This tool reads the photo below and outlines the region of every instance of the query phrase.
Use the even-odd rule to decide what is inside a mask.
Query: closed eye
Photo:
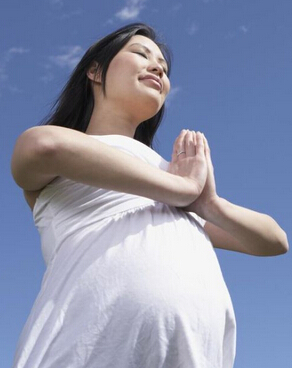
[[[147,59],[148,59],[147,55],[145,53],[139,52],[134,52],[137,54],[142,56]]]
[[[147,55],[141,52],[134,52],[137,54],[142,56],[147,59],[148,59]],[[163,69],[163,70],[165,74],[167,74],[167,70],[164,66]]]
[[[147,59],[149,54],[152,55],[152,52],[149,48],[142,44],[138,43],[134,43],[134,44],[129,45],[131,46],[138,45],[140,47],[144,50],[145,48],[145,53],[140,51],[133,50],[134,53],[138,54]],[[161,61],[161,67],[163,68],[163,72],[167,75],[168,75],[168,68],[165,66],[166,62],[164,58],[161,57],[158,59],[160,63]]]

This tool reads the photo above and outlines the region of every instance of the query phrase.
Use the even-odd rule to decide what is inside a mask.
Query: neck
[[[139,122],[134,121],[126,114],[120,111],[113,109],[107,108],[103,106],[103,107],[94,108],[88,127],[85,134],[98,135],[110,135],[114,134],[123,135],[133,138],[137,127],[139,124]]]

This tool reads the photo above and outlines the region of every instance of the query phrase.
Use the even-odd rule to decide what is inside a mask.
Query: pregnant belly
[[[116,303],[130,306],[135,310],[146,310],[150,307],[154,310],[174,313],[186,310],[189,315],[194,310],[207,312],[215,317],[231,305],[228,291],[225,284],[217,258],[211,243],[201,227],[195,222],[167,206],[160,206],[120,214],[106,221],[95,234],[95,226],[89,232],[87,228],[84,237],[80,236],[76,241],[77,246],[73,249],[71,240],[61,248],[52,270],[53,277],[50,281],[52,291],[60,299],[70,293],[70,298],[76,298],[87,305],[100,310]],[[68,291],[63,289],[65,284]]]
[[[94,298],[94,304],[112,305],[116,304],[124,306],[131,310],[172,314],[181,313],[184,309],[189,316],[196,310],[198,314],[202,312],[210,318],[217,318],[225,309],[230,307],[230,299],[215,252],[208,238],[200,227],[190,223],[184,219],[167,219],[156,218],[156,213],[152,213],[150,222],[149,211],[141,215],[135,213],[114,224],[115,231],[111,231],[111,225],[99,238],[99,245],[106,244],[98,258],[96,254],[97,249],[96,242],[88,249],[86,259],[90,262],[90,266],[84,264],[84,271],[78,282],[80,286],[79,292],[83,295],[83,299]]]
[[[201,227],[194,220],[181,216],[177,211],[163,205],[157,208],[153,207],[144,210],[121,214],[107,221],[103,229],[100,226],[96,235],[93,230],[88,232],[84,239],[78,239],[78,247],[72,252],[71,242],[61,248],[59,257],[60,261],[60,279],[67,273],[81,294],[97,295],[97,299],[105,297],[107,293],[126,298],[137,304],[146,305],[150,302],[159,308],[168,307],[179,308],[183,305],[205,309],[207,304],[215,308],[215,304],[220,304],[229,297],[217,258],[211,243]],[[66,264],[61,260],[66,256]],[[66,270],[67,264],[71,268]]]

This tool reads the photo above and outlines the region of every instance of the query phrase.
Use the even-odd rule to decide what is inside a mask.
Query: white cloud
[[[62,0],[49,0],[49,3],[54,7],[59,9],[59,8],[63,7],[64,3],[64,1]]]
[[[59,17],[60,20],[66,20],[71,18],[75,16],[79,16],[83,14],[84,12],[83,10],[79,9],[75,10],[67,13],[61,14]]]
[[[16,86],[9,86],[8,88],[11,93],[16,94],[23,93],[23,90],[22,90]]]
[[[74,68],[80,60],[83,55],[84,52],[81,46],[77,45],[73,46],[64,46],[60,48],[62,52],[61,54],[54,56],[50,56],[49,58],[52,63],[62,68],[66,67],[72,70],[74,69]]]
[[[249,31],[248,30],[247,26],[243,25],[239,27],[239,30],[245,34]]]
[[[170,90],[170,91],[166,99],[166,103],[165,101],[166,107],[169,107],[172,102],[181,90],[181,87],[172,87]]]
[[[144,2],[145,4],[146,0],[127,0],[126,5],[119,11],[114,15],[121,20],[128,20],[137,18],[144,7]]]
[[[13,47],[8,50],[8,55],[12,55],[11,56],[14,54],[22,54],[27,53],[31,50],[27,49],[26,49],[22,47]]]
[[[45,71],[39,79],[42,82],[46,84],[50,82],[55,79],[54,72],[54,67],[56,66],[60,68],[68,68],[70,73],[75,67],[78,63],[82,57],[84,53],[84,51],[81,46],[77,45],[72,46],[62,46],[59,48],[61,52],[57,55],[52,55],[48,57],[48,62],[43,65]]]
[[[177,3],[173,5],[172,6],[170,9],[171,12],[178,12],[182,7],[182,3]]]
[[[0,60],[0,82],[2,82],[2,83],[8,79],[8,73],[7,71],[9,64],[13,58],[17,55],[20,55],[28,53],[31,50],[21,47],[13,47],[3,53],[3,55]]]
[[[45,73],[42,77],[41,75],[40,80],[46,84],[50,82],[54,79],[54,76],[52,72],[49,72]]]
[[[241,26],[239,26],[236,30],[228,32],[228,34],[224,37],[227,39],[233,39],[237,37],[239,37],[240,34],[246,35],[249,31],[249,28],[247,26],[243,25]]]
[[[8,75],[7,75],[5,67],[3,67],[0,63],[0,82],[2,85],[4,81],[8,79]]]
[[[199,28],[198,24],[195,22],[191,22],[193,23],[189,26],[187,30],[188,34],[192,36],[193,35],[198,32]]]

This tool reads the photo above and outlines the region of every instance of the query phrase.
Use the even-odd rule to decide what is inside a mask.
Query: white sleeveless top
[[[41,192],[34,207],[33,216],[41,237],[42,252],[47,266],[40,291],[19,340],[13,367],[18,368],[232,368],[235,354],[235,319],[231,301],[213,247],[203,228],[204,220],[194,214],[142,197],[93,187],[58,177]],[[117,135],[91,136],[163,170],[167,170],[168,162],[147,146],[129,137]]]

